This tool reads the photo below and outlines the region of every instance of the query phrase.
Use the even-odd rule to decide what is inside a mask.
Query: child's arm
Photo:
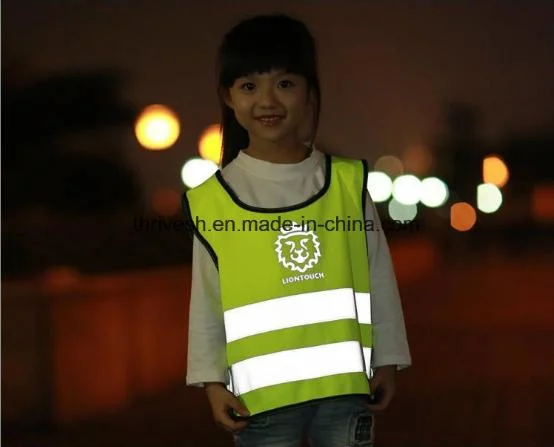
[[[219,282],[217,269],[207,250],[195,236],[193,242],[192,277],[189,317],[188,348],[187,374],[186,381],[187,385],[202,386],[207,382],[218,382],[225,383],[226,358],[225,349],[225,336],[222,312],[219,297]]]
[[[367,231],[368,250],[371,284],[371,302],[374,344],[372,363],[374,374],[370,382],[373,399],[369,407],[374,414],[386,410],[392,400],[395,393],[395,381],[396,371],[411,365],[411,358],[407,338],[401,302],[391,256],[379,215],[370,195],[366,191],[366,218],[373,221],[373,227],[380,231]]]
[[[374,343],[372,362],[373,367],[377,368],[394,364],[399,370],[411,365],[411,357],[408,344],[402,307],[395,273],[388,245],[377,209],[367,192],[366,201],[366,219],[373,220],[374,227],[380,231],[367,231],[368,247],[368,255],[370,267],[371,289],[371,301]]]
[[[217,270],[213,261],[206,249],[198,239],[194,236],[193,247],[192,280],[190,304],[187,376],[186,381],[187,385],[198,386],[203,386],[210,404],[215,422],[221,427],[232,433],[236,433],[245,428],[247,422],[233,419],[230,413],[231,409],[244,416],[248,416],[248,410],[233,394],[226,389],[226,342],[219,289],[219,278]]]

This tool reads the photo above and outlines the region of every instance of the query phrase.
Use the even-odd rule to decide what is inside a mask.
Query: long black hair
[[[249,141],[248,133],[237,121],[233,111],[225,102],[226,94],[237,78],[254,73],[264,73],[274,69],[281,69],[305,77],[309,88],[314,96],[310,141],[311,146],[317,131],[321,106],[321,96],[319,79],[317,71],[317,51],[315,41],[305,24],[298,20],[283,14],[253,16],[244,20],[232,28],[225,36],[219,49],[216,67],[217,79],[217,89],[221,110],[222,155],[221,166],[224,167],[236,157],[241,149],[247,148]]]

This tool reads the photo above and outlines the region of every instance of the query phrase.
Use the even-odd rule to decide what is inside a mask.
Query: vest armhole
[[[185,221],[185,225],[192,240],[195,235],[198,239],[204,246],[208,252],[214,263],[218,270],[218,259],[216,254],[212,247],[209,243],[202,235],[194,223],[194,220],[191,212],[189,200],[186,191],[182,196],[182,204]]]

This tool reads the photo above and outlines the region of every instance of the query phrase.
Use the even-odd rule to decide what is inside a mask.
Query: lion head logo
[[[302,273],[311,268],[317,264],[321,255],[319,239],[313,231],[306,231],[306,229],[292,221],[292,227],[285,229],[281,227],[281,233],[277,238],[275,250],[278,256],[278,260],[285,268]]]

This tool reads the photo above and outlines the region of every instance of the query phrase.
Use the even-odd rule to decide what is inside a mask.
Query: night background
[[[204,390],[185,387],[191,250],[190,236],[175,225],[181,219],[180,196],[208,164],[202,144],[207,129],[219,122],[214,72],[216,48],[227,29],[246,16],[266,12],[287,12],[305,21],[318,41],[323,108],[316,146],[332,153],[368,160],[371,170],[386,173],[391,180],[403,176],[440,179],[449,191],[442,203],[402,203],[402,190],[395,196],[373,189],[382,220],[404,220],[405,224],[387,232],[401,294],[414,366],[398,374],[396,395],[387,412],[376,419],[376,445],[384,447],[475,447],[502,446],[549,447],[554,445],[554,300],[550,277],[554,269],[554,1],[468,1],[464,2],[274,1],[53,1],[10,0],[2,2],[2,443],[14,447],[232,446],[231,437],[214,425]],[[172,141],[163,148],[147,147],[136,126],[150,105],[164,105],[180,123]],[[147,228],[144,222],[163,222]]]

